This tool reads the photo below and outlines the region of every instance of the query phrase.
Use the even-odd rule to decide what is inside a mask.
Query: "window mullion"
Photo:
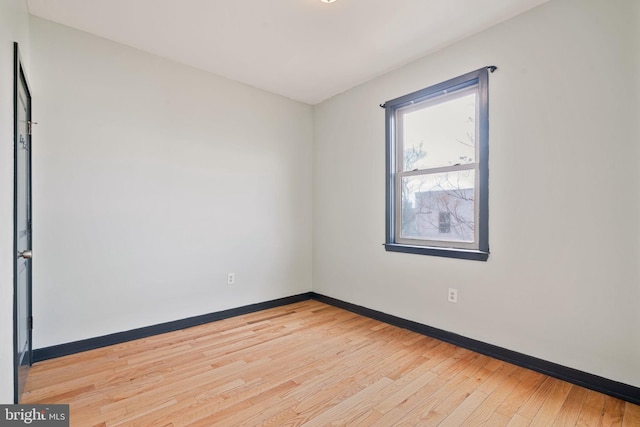
[[[454,172],[456,171],[478,169],[478,162],[474,163],[470,163],[436,168],[422,169],[407,171],[398,172],[403,176],[413,176],[418,175],[439,173]]]

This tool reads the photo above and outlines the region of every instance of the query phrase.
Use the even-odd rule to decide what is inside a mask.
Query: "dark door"
[[[14,399],[17,404],[23,390],[27,375],[32,359],[31,354],[32,350],[31,337],[32,322],[31,301],[32,275],[32,264],[31,197],[31,97],[16,43],[14,47],[14,68],[15,76],[14,99],[14,169],[15,173],[14,182],[14,243],[15,253],[14,276],[14,337],[15,393]]]

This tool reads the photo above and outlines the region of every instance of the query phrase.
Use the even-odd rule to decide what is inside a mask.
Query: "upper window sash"
[[[397,108],[395,111],[396,131],[395,139],[397,156],[396,172],[400,174],[404,174],[415,171],[427,171],[431,170],[451,168],[455,169],[456,166],[461,166],[477,164],[479,156],[478,149],[479,119],[478,102],[479,94],[478,85],[474,84],[465,88],[455,91],[448,91],[444,93],[420,102],[414,102],[407,106]],[[417,113],[423,110],[470,96],[474,94],[475,98],[473,113],[473,146],[471,150],[472,158],[470,161],[464,162],[460,159],[456,159],[448,164],[443,163],[437,163],[429,167],[420,167],[423,165],[415,165],[419,167],[407,167],[403,154],[405,150],[405,145],[406,141],[404,132],[405,128],[404,123],[407,116],[412,113]]]

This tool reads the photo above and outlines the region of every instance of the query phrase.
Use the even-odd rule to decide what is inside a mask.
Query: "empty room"
[[[640,426],[640,1],[634,0],[239,0],[0,0],[0,425],[26,423],[31,410],[72,426],[251,426],[255,425]]]

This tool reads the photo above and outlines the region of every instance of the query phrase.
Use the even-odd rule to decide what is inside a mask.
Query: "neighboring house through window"
[[[439,214],[439,232],[442,233],[450,233],[451,231],[451,217],[450,212],[446,211],[440,211]]]
[[[384,106],[386,112],[387,174],[386,250],[477,260],[486,260],[489,254],[488,239],[488,67],[478,70],[387,102]]]

